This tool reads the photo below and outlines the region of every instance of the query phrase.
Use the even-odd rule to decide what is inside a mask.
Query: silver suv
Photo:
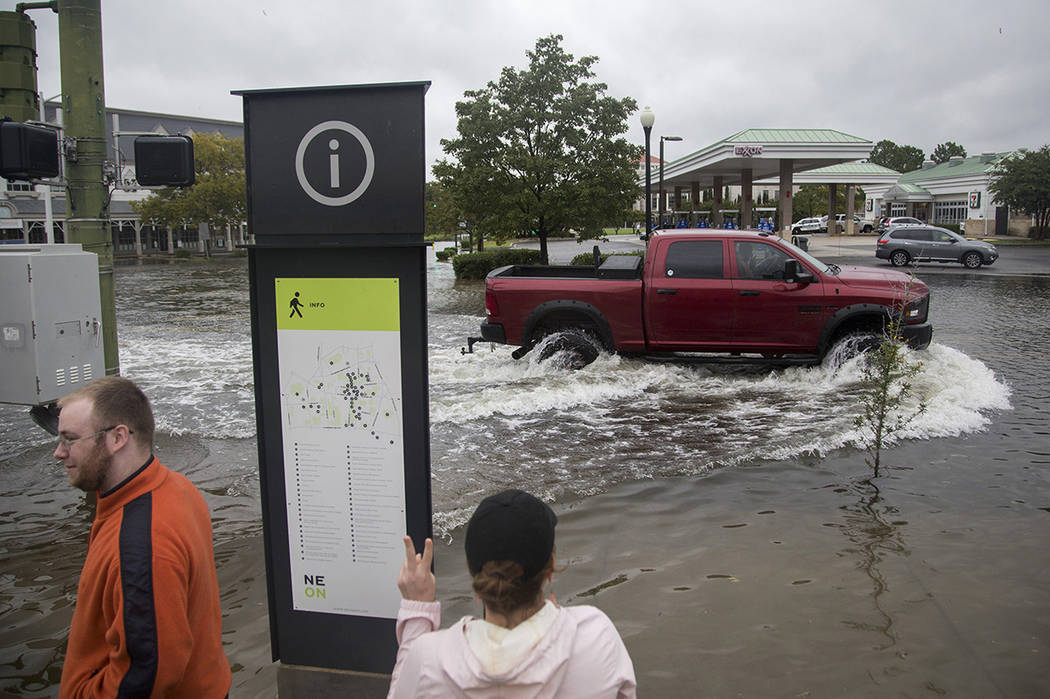
[[[984,265],[990,265],[998,259],[998,252],[994,245],[981,241],[972,241],[946,229],[922,225],[893,226],[879,236],[876,249],[876,258],[889,260],[893,266],[902,266],[914,261],[926,261],[943,263],[958,262],[970,269],[977,269]]]

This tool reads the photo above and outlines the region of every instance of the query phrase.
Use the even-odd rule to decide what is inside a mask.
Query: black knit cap
[[[488,561],[514,561],[523,567],[523,579],[532,578],[545,568],[553,552],[557,517],[549,506],[534,496],[521,490],[511,489],[488,497],[481,501],[467,525],[465,547],[469,571],[475,576]]]

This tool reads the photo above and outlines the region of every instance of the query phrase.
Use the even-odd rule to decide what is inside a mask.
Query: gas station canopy
[[[663,181],[665,186],[689,187],[696,181],[701,188],[716,186],[715,177],[722,177],[720,185],[742,184],[742,171],[751,170],[752,180],[780,177],[781,161],[791,161],[791,172],[800,172],[868,158],[874,144],[869,140],[831,129],[747,129],[670,163],[664,165]]]

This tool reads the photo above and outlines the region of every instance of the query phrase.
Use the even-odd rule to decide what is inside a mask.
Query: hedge
[[[593,266],[593,252],[579,254],[572,259],[569,264],[573,266]],[[644,251],[639,250],[626,253],[600,253],[601,261],[603,264],[610,255],[627,256],[635,256],[644,258]]]
[[[436,251],[435,256],[438,261],[447,261],[456,254],[456,250],[454,247],[451,247]]]
[[[542,260],[539,250],[523,249],[500,248],[495,250],[455,255],[452,262],[456,279],[484,279],[491,270],[507,265],[541,264]]]

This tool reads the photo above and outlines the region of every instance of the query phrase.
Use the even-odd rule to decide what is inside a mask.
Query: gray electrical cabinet
[[[101,310],[97,255],[83,251],[80,244],[0,244],[0,402],[30,405],[50,403],[105,374],[101,324]]]

